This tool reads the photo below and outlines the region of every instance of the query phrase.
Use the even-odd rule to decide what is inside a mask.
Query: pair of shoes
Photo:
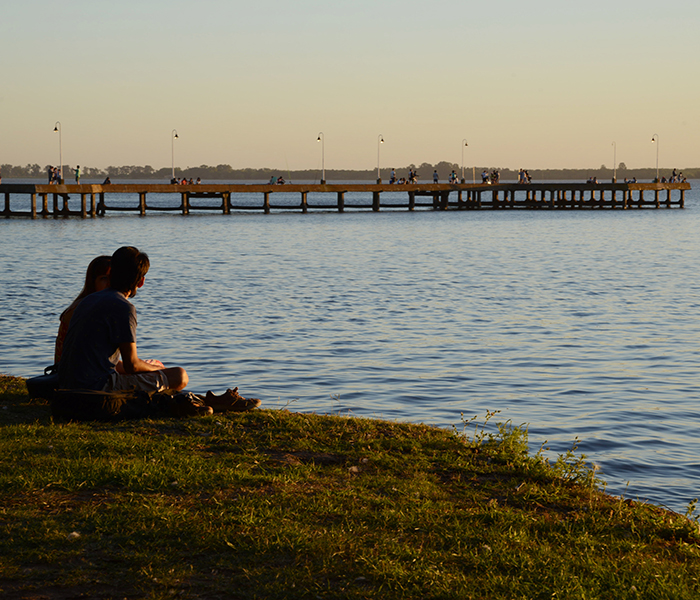
[[[260,406],[261,400],[254,398],[244,398],[238,392],[238,386],[232,390],[230,388],[223,394],[219,396],[214,395],[211,391],[207,392],[205,399],[207,405],[214,409],[215,412],[244,412],[252,410]]]
[[[181,392],[176,394],[172,398],[171,410],[172,416],[181,417],[209,416],[213,414],[214,410],[209,406],[198,396],[191,392]]]

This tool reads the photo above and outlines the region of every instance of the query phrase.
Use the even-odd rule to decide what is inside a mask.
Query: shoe
[[[211,407],[205,404],[203,400],[192,392],[181,392],[174,395],[172,399],[171,410],[173,416],[181,418],[184,417],[207,416],[212,415],[214,411]]]
[[[252,410],[260,406],[262,400],[254,398],[243,398],[238,392],[237,387],[232,390],[230,389],[220,396],[216,396],[210,391],[206,393],[205,401],[207,405],[214,409],[215,412],[244,412]]]
[[[233,412],[243,412],[253,410],[261,405],[261,400],[254,398],[245,398],[241,397],[233,403],[227,410]]]

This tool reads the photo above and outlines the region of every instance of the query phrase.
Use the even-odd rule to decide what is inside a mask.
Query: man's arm
[[[124,343],[119,345],[119,348],[121,355],[124,373],[130,374],[156,371],[162,369],[138,358],[137,353],[137,348],[136,343]]]

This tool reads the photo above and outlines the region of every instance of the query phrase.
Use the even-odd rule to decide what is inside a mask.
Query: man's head
[[[150,267],[150,262],[148,256],[144,253],[140,252],[137,248],[129,246],[124,246],[115,251],[111,258],[110,285],[111,288],[121,292],[128,296],[134,296],[137,289],[143,285],[143,280]]]

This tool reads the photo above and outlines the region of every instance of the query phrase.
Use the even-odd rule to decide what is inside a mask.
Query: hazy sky
[[[176,128],[175,159],[177,167],[230,164],[234,167],[319,168],[322,161],[318,133],[324,131],[326,168],[377,168],[377,135],[384,134],[380,160],[384,168],[444,160],[461,163],[462,139],[469,140],[464,152],[465,165],[536,168],[612,167],[614,140],[618,159],[631,167],[654,167],[657,153],[650,137],[658,133],[661,167],[700,167],[700,79],[697,71],[700,52],[700,1],[590,0],[581,3],[564,0],[434,0],[425,3],[412,0],[65,0],[20,0],[4,3],[0,34],[0,164],[58,164],[58,134],[52,132],[56,121],[62,122],[63,164],[103,167],[110,165],[151,165],[158,168],[171,165],[171,131]]]

